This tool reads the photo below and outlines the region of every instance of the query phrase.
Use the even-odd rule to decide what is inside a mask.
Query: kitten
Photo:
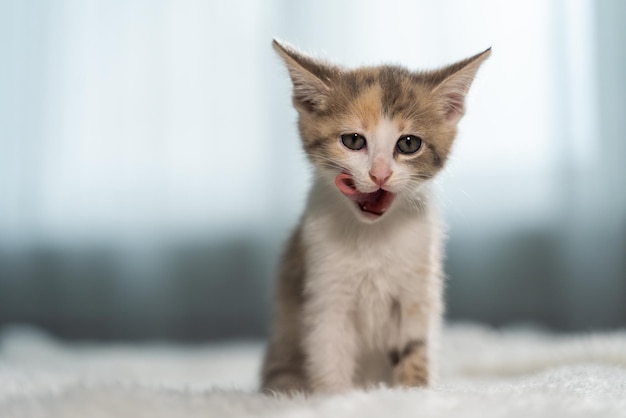
[[[380,383],[413,387],[429,385],[434,376],[434,359],[442,313],[442,226],[430,201],[428,189],[430,181],[444,166],[455,136],[458,123],[464,112],[464,99],[479,67],[490,54],[491,49],[436,71],[414,72],[395,66],[371,67],[349,70],[304,55],[292,47],[273,41],[273,47],[285,62],[293,85],[293,103],[298,113],[298,125],[304,149],[314,168],[314,180],[303,216],[288,243],[278,277],[274,324],[262,371],[262,389],[267,392],[339,392]]]

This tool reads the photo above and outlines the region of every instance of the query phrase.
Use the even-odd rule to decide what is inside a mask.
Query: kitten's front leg
[[[414,387],[427,386],[429,383],[429,363],[427,347],[427,341],[424,339],[413,339],[404,344],[401,350],[395,350],[390,354],[392,363],[394,363],[394,377],[396,384],[408,387]]]
[[[401,317],[401,337],[399,347],[390,352],[390,359],[394,367],[394,379],[396,384],[409,387],[418,387],[427,386],[432,383],[434,362],[433,355],[439,332],[441,313],[441,307],[437,300],[404,302]]]
[[[306,369],[311,389],[315,392],[343,392],[349,390],[353,387],[353,378],[355,371],[357,347],[355,326],[347,303],[336,299],[332,300],[322,300],[312,297],[305,306],[304,350],[306,358]]]

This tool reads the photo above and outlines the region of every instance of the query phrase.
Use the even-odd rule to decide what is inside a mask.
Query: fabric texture
[[[23,327],[4,329],[0,334],[0,417],[27,417],[301,417],[626,417],[626,330],[582,335],[558,335],[535,329],[520,328],[497,331],[483,326],[465,324],[448,326],[443,334],[440,381],[431,389],[405,389],[380,387],[331,396],[299,396],[291,398],[265,396],[257,392],[259,370],[263,347],[261,343],[236,343],[201,345],[68,343],[56,340],[36,330]]]

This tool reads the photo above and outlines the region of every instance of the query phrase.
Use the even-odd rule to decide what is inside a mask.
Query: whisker
[[[315,163],[317,163],[330,167],[342,170],[346,170],[345,168],[334,160],[320,154],[311,154],[311,158],[317,162]]]

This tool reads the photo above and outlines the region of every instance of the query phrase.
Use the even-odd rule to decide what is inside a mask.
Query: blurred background
[[[529,322],[564,332],[622,327],[626,324],[626,81],[626,2],[615,0],[436,1],[416,0],[295,2],[284,0],[246,1],[86,0],[0,0],[0,325],[23,323],[36,325],[64,338],[202,340],[263,338],[269,320],[272,280],[281,245],[303,209],[310,173],[297,136],[287,73],[269,45],[274,36],[346,66],[397,62],[415,69],[434,68],[493,47],[493,55],[477,75],[451,162],[437,183],[442,211],[449,226],[446,293],[449,321],[478,321],[498,326]]]

